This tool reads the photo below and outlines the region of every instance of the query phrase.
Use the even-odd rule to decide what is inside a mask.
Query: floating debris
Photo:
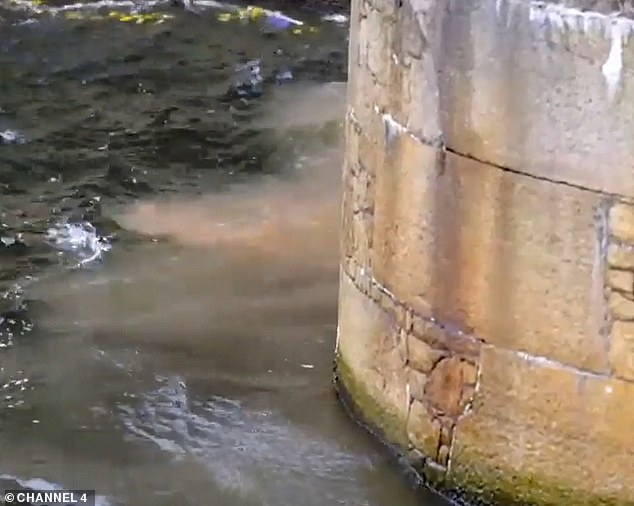
[[[217,14],[217,19],[222,22],[227,22],[236,20],[249,21],[259,21],[264,20],[266,27],[277,31],[282,31],[291,29],[292,34],[314,33],[318,31],[317,27],[305,25],[303,21],[288,16],[279,11],[274,11],[257,6],[250,6],[243,8],[229,4],[224,4],[216,2],[209,3],[204,0],[197,1],[193,1],[195,5],[204,5],[208,6],[212,5],[226,11]]]
[[[147,24],[151,23],[156,24],[160,24],[175,17],[169,14],[158,12],[147,13],[135,12],[111,11],[104,15],[87,13],[79,11],[64,11],[64,17],[69,20],[89,20],[93,21],[104,20],[114,20],[126,23],[137,24]]]
[[[213,0],[146,0],[141,4],[132,0],[99,0],[92,2],[80,2],[58,6],[48,4],[46,0],[10,0],[9,6],[30,11],[35,14],[47,14],[53,16],[62,14],[67,20],[87,20],[91,21],[112,20],[135,24],[159,24],[174,18],[171,14],[160,12],[147,12],[151,9],[160,5],[177,6],[189,11],[198,12],[206,8],[216,9],[221,11],[217,16],[218,21],[227,22],[235,20],[242,21],[263,21],[268,28],[278,31],[290,30],[294,34],[315,33],[319,29],[314,26],[306,26],[304,22],[285,14],[280,11],[275,11],[255,5],[244,7],[230,3]],[[346,16],[333,14],[324,16],[321,20],[342,23],[347,21]],[[101,13],[105,8],[116,9],[105,14]],[[121,12],[124,8],[129,12]]]

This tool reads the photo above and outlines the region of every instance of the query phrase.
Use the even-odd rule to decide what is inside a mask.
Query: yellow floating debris
[[[88,20],[97,21],[107,19],[112,19],[122,22],[140,24],[148,22],[153,22],[157,24],[163,23],[165,20],[174,18],[173,16],[165,13],[147,13],[143,14],[131,13],[126,13],[118,11],[112,11],[107,14],[107,16],[97,15],[88,15],[79,11],[68,11],[64,13],[65,18],[71,20]]]
[[[232,19],[232,15],[229,13],[220,13],[219,15],[218,13],[217,19],[222,22],[226,22],[231,20]]]
[[[261,7],[255,6],[248,6],[246,10],[247,13],[250,18],[255,20],[265,15],[266,15],[266,10]]]

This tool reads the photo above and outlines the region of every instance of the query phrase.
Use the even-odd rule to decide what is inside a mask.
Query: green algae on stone
[[[340,397],[352,414],[372,432],[377,432],[379,436],[387,442],[398,445],[403,448],[408,448],[409,444],[406,431],[406,421],[397,415],[395,410],[384,406],[370,394],[361,381],[356,378],[354,373],[346,363],[341,354],[337,354],[335,370],[335,386]]]
[[[581,490],[574,490],[557,483],[557,476],[548,477],[536,476],[528,474],[522,475],[516,470],[502,468],[486,469],[475,459],[465,458],[458,466],[454,465],[447,475],[444,488],[467,500],[479,505],[494,506],[634,506],[634,502],[620,499],[616,496],[609,496],[589,493]]]

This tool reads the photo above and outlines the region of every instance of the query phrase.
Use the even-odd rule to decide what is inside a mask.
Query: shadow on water
[[[263,33],[259,25],[219,22],[215,12],[175,12],[170,21],[154,26],[11,13],[0,32],[0,130],[18,132],[25,141],[0,144],[1,282],[6,295],[0,305],[0,485],[59,486],[98,489],[103,504],[350,505],[440,505],[436,498],[408,489],[402,476],[369,438],[348,419],[334,397],[330,383],[337,310],[339,197],[345,86],[345,27],[314,21],[321,29],[309,34]],[[259,58],[263,92],[257,97],[235,95],[236,65]],[[293,79],[281,85],[274,78],[282,71]],[[20,23],[20,15],[37,21]],[[83,258],[83,269],[72,269]]]

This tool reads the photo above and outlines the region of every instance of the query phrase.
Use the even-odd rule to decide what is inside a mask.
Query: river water
[[[437,506],[443,503],[425,491],[414,491],[386,453],[346,416],[331,390],[331,369],[336,330],[338,219],[347,37],[346,21],[299,11],[290,14],[306,23],[300,26],[235,19],[235,11],[207,2],[188,11],[168,4],[101,4],[101,8],[22,2],[3,3],[0,28],[0,486],[96,488],[101,505],[305,505]]]

